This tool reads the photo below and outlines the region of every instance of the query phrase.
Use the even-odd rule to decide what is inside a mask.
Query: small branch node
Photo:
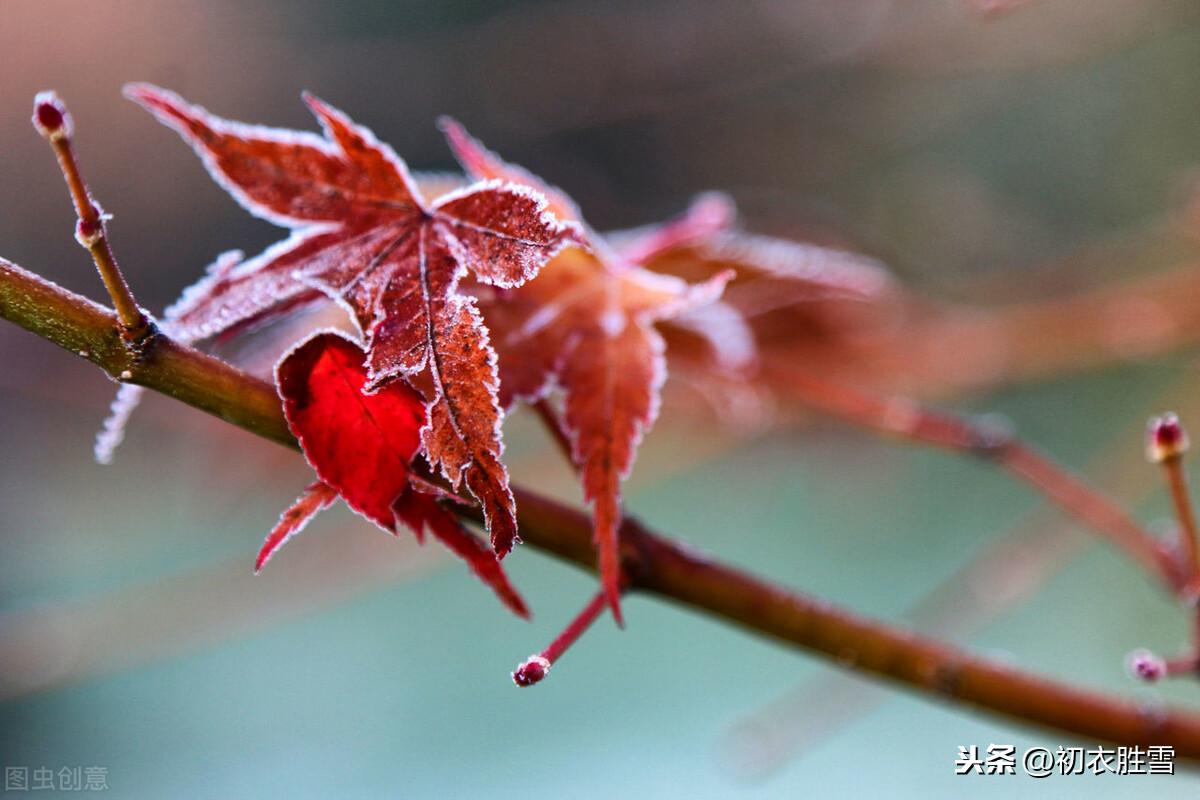
[[[138,329],[132,329],[122,326],[120,330],[123,344],[127,353],[135,366],[141,364],[147,359],[155,344],[165,339],[152,315],[143,309],[139,309],[143,319],[143,323]]]
[[[99,218],[94,219],[88,218],[82,218],[77,221],[75,233],[75,239],[81,246],[90,251],[96,246],[105,234],[103,224]]]

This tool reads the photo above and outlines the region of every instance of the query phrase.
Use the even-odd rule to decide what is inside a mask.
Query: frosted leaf
[[[661,388],[666,377],[665,343],[655,324],[717,300],[732,273],[723,273],[695,286],[672,276],[654,274],[624,260],[594,235],[588,237],[591,252],[573,246],[563,251],[530,282],[508,292],[476,291],[500,363],[500,400],[506,407],[517,399],[540,400],[557,387],[563,395],[563,427],[591,509],[605,597],[619,622],[620,573],[618,531],[621,519],[621,485],[633,466],[639,442],[658,416]],[[522,182],[549,197],[556,213],[578,216],[578,210],[569,197],[523,169],[505,163],[450,119],[441,124],[460,163],[473,178]],[[731,212],[726,199],[710,196],[699,206],[694,219],[666,237],[670,242],[724,225]],[[726,324],[736,334],[717,357],[743,366],[753,359],[754,344],[732,318],[738,315],[716,311],[713,319]]]
[[[578,232],[554,218],[540,193],[505,181],[486,182],[448,192],[431,204],[425,201],[403,161],[368,130],[324,102],[308,94],[303,97],[326,136],[240,124],[218,118],[169,92],[146,85],[132,85],[125,92],[190,143],[214,177],[250,212],[293,230],[291,237],[244,263],[219,268],[198,285],[176,310],[174,329],[196,339],[231,332],[265,322],[327,295],[348,311],[365,340],[370,392],[400,378],[415,378],[425,393],[429,423],[421,439],[427,460],[457,487],[464,483],[481,503],[496,552],[506,554],[516,539],[515,508],[503,465],[495,359],[472,299],[457,292],[465,274],[502,287],[516,287],[529,279]]]
[[[145,388],[134,384],[121,384],[110,408],[110,412],[96,438],[93,455],[98,463],[108,465],[112,463],[116,450],[124,439],[126,428],[133,412],[138,407],[145,392]]]
[[[269,533],[256,558],[254,572],[258,574],[274,554],[288,541],[303,530],[318,513],[327,508],[337,499],[337,491],[319,480],[307,487],[302,495],[282,513],[277,524]]]
[[[527,616],[529,611],[502,571],[496,553],[463,529],[456,517],[439,503],[444,495],[423,493],[424,481],[412,481],[411,462],[418,452],[421,431],[426,419],[423,396],[402,380],[393,381],[370,394],[364,393],[368,379],[360,345],[340,333],[325,331],[311,336],[281,359],[276,369],[276,381],[287,422],[320,480],[282,518],[259,554],[259,565],[315,512],[339,495],[349,507],[386,531],[396,534],[398,521],[409,527],[420,541],[427,530],[459,557],[518,615]],[[309,499],[321,486],[326,488],[321,498]]]

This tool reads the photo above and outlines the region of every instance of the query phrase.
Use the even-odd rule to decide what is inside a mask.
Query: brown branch
[[[1116,503],[1065,467],[1018,438],[1005,426],[929,409],[907,398],[876,396],[808,373],[792,370],[787,373],[788,387],[813,408],[854,424],[908,440],[983,457],[990,460],[1031,486],[1063,511],[1086,524],[1126,552],[1129,557],[1173,592],[1181,592],[1186,581],[1173,554]]]
[[[873,622],[813,598],[772,585],[732,567],[727,567],[652,533],[628,518],[621,531],[631,589],[645,590],[768,637],[836,659],[839,664],[939,697],[1027,723],[1039,724],[1093,740],[1137,744],[1171,744],[1181,758],[1200,759],[1200,713],[1174,709],[1161,710],[1043,678],[975,656],[959,648]],[[169,395],[279,443],[295,447],[272,387],[218,360],[157,335],[148,340],[137,364],[121,344],[117,318],[109,311],[9,263],[0,261],[0,316],[97,364],[109,373]],[[595,563],[588,516],[524,489],[515,489],[523,538],[528,544],[590,569]]]
[[[35,127],[51,144],[68,187],[77,215],[76,238],[80,245],[89,251],[113,303],[126,338],[131,341],[140,341],[148,332],[148,323],[122,273],[109,244],[106,223],[108,218],[90,193],[77,162],[71,142],[72,125],[69,113],[59,97],[54,92],[41,92],[35,99],[33,122]]]
[[[1196,517],[1191,499],[1185,470],[1181,459],[1175,458],[1163,463],[1179,527],[1181,551],[1190,580],[1194,580],[1200,573],[1200,553],[1197,542],[1198,538]]]
[[[961,638],[972,635],[1025,601],[1062,569],[1075,560],[1096,539],[1077,527],[1059,525],[1052,508],[1042,506],[1026,515],[1025,521],[990,541],[905,611],[901,618],[926,635]],[[739,756],[738,767],[757,779],[779,769],[805,749],[827,740],[889,699],[883,687],[865,685],[851,673],[825,673],[767,702],[738,721],[728,732],[728,750]],[[1090,460],[1085,472],[1103,474],[1102,484],[1117,487],[1125,506],[1143,503],[1156,485],[1142,463],[1129,457],[1135,443],[1144,439],[1144,425],[1136,425],[1136,438],[1127,429]],[[1200,380],[1187,376],[1163,396],[1183,405],[1190,415],[1200,415]],[[1128,659],[1131,669],[1136,666],[1134,653]],[[1158,659],[1165,674],[1168,664]]]
[[[1168,485],[1178,524],[1178,540],[1186,580],[1193,586],[1200,573],[1200,555],[1196,517],[1188,486],[1184,458],[1190,446],[1189,436],[1176,414],[1168,413],[1151,420],[1148,428],[1147,455],[1150,461],[1162,465]]]

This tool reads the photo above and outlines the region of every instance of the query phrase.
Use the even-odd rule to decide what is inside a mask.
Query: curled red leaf
[[[410,464],[418,451],[420,430],[425,423],[424,404],[420,394],[403,382],[395,382],[373,394],[364,394],[366,379],[362,365],[363,352],[357,344],[340,334],[325,331],[307,339],[282,358],[276,369],[276,383],[288,424],[321,481],[334,488],[351,508],[385,530],[395,531],[393,504],[409,487]]]
[[[427,529],[467,562],[471,569],[517,614],[528,617],[527,608],[506,577],[495,554],[459,524],[456,518],[439,504],[437,496],[423,493],[424,483],[411,477],[411,464],[420,447],[420,432],[426,423],[424,398],[403,380],[393,381],[367,394],[368,376],[363,363],[365,354],[358,344],[338,333],[323,332],[310,337],[285,356],[276,367],[276,382],[288,423],[320,480],[285,515],[264,546],[259,565],[284,541],[331,501],[328,493],[336,492],[351,508],[388,532],[397,533],[397,518],[420,538]]]

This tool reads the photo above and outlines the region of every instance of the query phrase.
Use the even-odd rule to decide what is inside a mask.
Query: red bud
[[[1129,672],[1135,677],[1147,682],[1157,682],[1167,675],[1167,666],[1163,659],[1148,650],[1140,649],[1130,653],[1127,661]]]
[[[52,140],[70,135],[72,127],[71,118],[64,104],[54,91],[42,91],[35,97],[34,112],[32,119],[34,126],[42,136]]]
[[[1167,413],[1150,420],[1147,431],[1147,458],[1154,463],[1161,463],[1169,459],[1181,456],[1188,450],[1190,444],[1188,435],[1175,413]]]
[[[533,655],[521,664],[517,668],[512,674],[512,679],[517,686],[523,687],[532,686],[545,678],[551,666],[550,661],[541,655]]]

